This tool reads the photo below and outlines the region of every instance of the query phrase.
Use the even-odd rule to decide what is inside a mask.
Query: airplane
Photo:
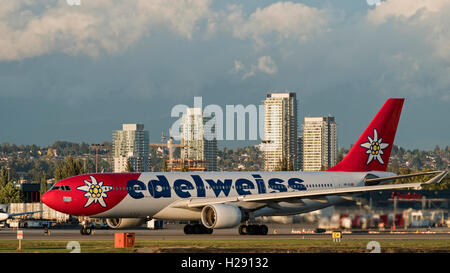
[[[154,172],[132,173],[98,173],[75,176],[61,180],[42,196],[42,200],[46,205],[60,212],[78,216],[105,218],[109,227],[122,229],[136,227],[144,223],[146,218],[183,221],[191,221],[183,227],[185,234],[210,234],[216,229],[239,227],[239,235],[264,235],[268,233],[267,225],[256,224],[255,218],[261,216],[293,215],[322,209],[354,198],[363,192],[405,188],[413,188],[418,189],[427,184],[439,182],[447,175],[447,171],[424,172],[416,174],[400,175],[386,171],[404,101],[404,98],[390,98],[385,103],[343,160],[326,171],[309,172],[303,171],[269,172],[256,171],[248,172]],[[385,184],[396,179],[428,174],[435,175],[429,180],[421,183]]]

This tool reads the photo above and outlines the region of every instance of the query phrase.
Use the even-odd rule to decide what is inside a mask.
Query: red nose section
[[[99,214],[112,208],[121,202],[125,198],[128,193],[126,187],[128,180],[135,180],[139,178],[140,173],[116,173],[112,174],[91,174],[72,177],[62,180],[56,183],[53,188],[42,196],[42,202],[51,208],[63,213],[79,216],[89,216]]]

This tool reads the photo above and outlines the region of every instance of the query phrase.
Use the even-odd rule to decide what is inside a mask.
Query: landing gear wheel
[[[248,227],[248,231],[249,235],[258,235],[259,233],[259,226],[257,225],[249,225]]]
[[[80,230],[81,235],[91,235],[92,231],[92,228],[88,227],[90,228],[86,227],[82,227]]]
[[[260,225],[260,235],[267,235],[268,231],[268,227],[265,225]]]
[[[268,229],[266,225],[240,225],[239,228],[239,234],[242,235],[267,235],[268,231]]]
[[[93,228],[86,228],[85,231],[85,235],[91,235],[92,229]]]
[[[184,229],[184,233],[187,234],[193,234],[194,232],[194,230],[193,225],[188,224],[186,225],[185,225]]]
[[[213,233],[213,229],[209,228],[206,228],[204,225],[200,224],[195,224],[193,225],[189,224],[184,227],[184,233],[187,234],[211,234]]]
[[[247,225],[240,225],[239,228],[239,234],[241,235],[245,235],[249,234],[247,232]]]

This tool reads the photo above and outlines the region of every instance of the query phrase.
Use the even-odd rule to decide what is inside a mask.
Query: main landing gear
[[[186,224],[184,228],[184,233],[187,234],[211,234],[213,233],[213,229],[209,228],[206,228],[204,225],[200,224]]]
[[[267,235],[268,231],[268,227],[265,225],[240,225],[239,228],[239,234],[242,235]]]
[[[268,227],[265,225],[255,225],[257,224],[245,225],[245,224],[239,226],[239,234],[242,235],[267,235],[268,231]],[[210,228],[206,228],[204,225],[200,224],[188,224],[184,226],[184,233],[188,235],[189,234],[212,234],[214,230]]]

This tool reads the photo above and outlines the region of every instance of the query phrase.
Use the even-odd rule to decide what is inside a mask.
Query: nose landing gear
[[[80,230],[81,235],[91,235],[92,231],[92,228],[90,227],[82,227]]]
[[[80,231],[81,235],[91,235],[93,227],[93,225],[88,221],[90,220],[86,220],[82,222],[82,225]]]

